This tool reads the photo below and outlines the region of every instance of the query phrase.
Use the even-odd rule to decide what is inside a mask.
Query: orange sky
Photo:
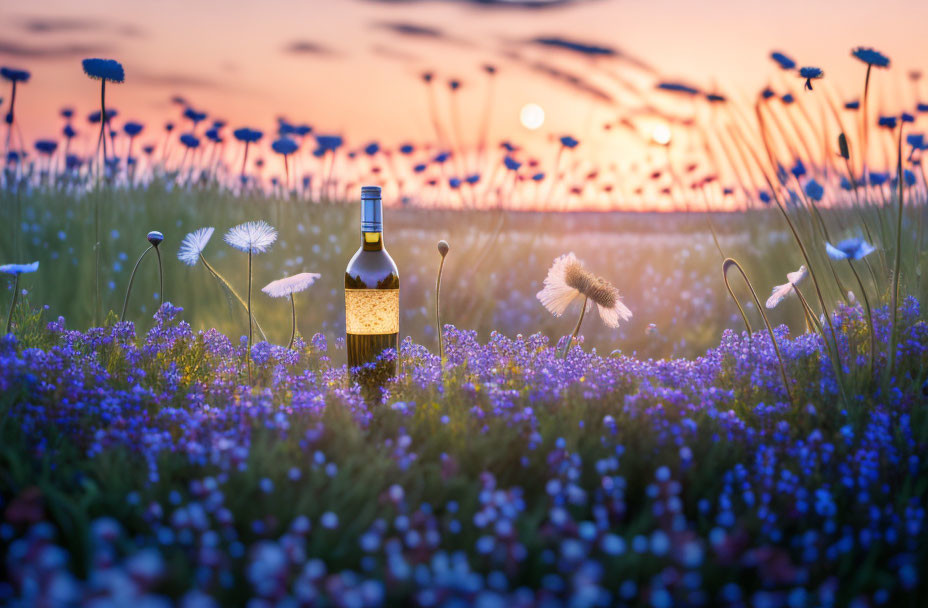
[[[913,97],[904,75],[910,67],[928,67],[927,2],[897,0],[880,2],[845,0],[840,2],[724,0],[685,1],[595,0],[542,10],[480,7],[468,2],[378,2],[373,0],[245,1],[160,0],[155,2],[93,0],[26,2],[9,0],[0,7],[0,63],[31,70],[34,78],[21,90],[16,114],[27,140],[58,135],[61,124],[54,116],[62,105],[74,105],[81,117],[98,106],[98,84],[81,74],[80,59],[86,56],[113,57],[125,64],[127,82],[111,90],[109,102],[125,118],[148,121],[150,139],[160,134],[160,123],[177,115],[168,98],[180,92],[198,109],[228,120],[231,127],[248,125],[270,130],[277,115],[308,123],[322,131],[341,133],[357,144],[376,138],[386,143],[433,138],[425,95],[417,74],[429,68],[441,77],[440,109],[451,127],[444,82],[450,77],[461,78],[460,109],[463,139],[474,143],[486,96],[486,80],[479,67],[487,61],[500,66],[490,124],[492,136],[542,148],[552,135],[571,133],[581,140],[584,153],[631,163],[654,151],[628,151],[635,143],[600,128],[622,110],[623,99],[611,105],[591,98],[500,56],[504,49],[585,75],[593,73],[585,59],[526,45],[523,41],[539,35],[556,35],[614,46],[652,65],[657,76],[620,63],[616,71],[649,87],[658,75],[748,99],[764,84],[782,79],[767,56],[771,49],[784,49],[801,64],[824,67],[829,84],[849,97],[858,95],[864,67],[848,55],[854,45],[874,46],[893,58],[893,70],[875,74],[873,108],[897,112],[901,100],[910,105]],[[527,102],[538,102],[546,111],[546,124],[532,133],[518,124],[519,109]],[[377,25],[397,22],[440,29],[444,38],[403,37]],[[285,50],[296,41],[322,50],[298,55]],[[601,75],[590,77],[601,87],[613,84]]]

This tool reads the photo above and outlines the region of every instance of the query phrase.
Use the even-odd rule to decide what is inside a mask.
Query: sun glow
[[[668,145],[671,139],[671,129],[665,124],[659,124],[652,130],[652,138],[654,142],[660,145]]]
[[[520,115],[520,122],[526,129],[535,130],[539,128],[543,125],[545,118],[545,114],[543,108],[539,105],[535,103],[528,103],[521,108]]]

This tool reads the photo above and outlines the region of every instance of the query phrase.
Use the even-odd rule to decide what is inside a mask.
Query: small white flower
[[[213,235],[214,227],[205,227],[197,230],[186,235],[181,244],[178,254],[178,258],[183,262],[191,266],[196,265],[199,259],[201,253]]]
[[[798,270],[787,274],[787,283],[780,285],[774,287],[771,295],[766,302],[766,308],[773,309],[794,290],[795,286],[802,282],[808,274],[808,270],[804,264]]]
[[[19,274],[37,272],[40,263],[36,261],[28,264],[10,264],[0,265],[0,272],[8,274],[18,275]]]
[[[317,273],[300,273],[287,277],[273,281],[265,286],[262,291],[268,295],[275,298],[287,297],[292,294],[300,292],[313,285],[315,281],[322,276]]]
[[[621,300],[617,289],[604,279],[593,274],[586,270],[572,252],[556,258],[544,281],[544,289],[536,294],[540,302],[556,317],[562,315],[572,301],[582,295],[588,298],[588,308],[595,304],[604,323],[611,328],[618,327],[620,320],[628,320],[633,315]]]
[[[224,237],[225,242],[232,247],[244,252],[265,253],[277,239],[277,230],[263,221],[250,221],[230,228]]]

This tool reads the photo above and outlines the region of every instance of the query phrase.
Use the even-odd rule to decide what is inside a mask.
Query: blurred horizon
[[[80,59],[94,56],[116,58],[126,67],[126,83],[107,88],[107,105],[119,111],[118,120],[139,120],[147,125],[139,141],[161,143],[165,120],[182,121],[172,97],[180,94],[188,105],[233,127],[251,126],[271,133],[278,118],[314,126],[316,131],[344,136],[356,148],[374,140],[386,146],[437,140],[422,73],[434,73],[435,110],[447,137],[465,150],[475,150],[485,136],[490,148],[506,140],[547,164],[555,159],[557,139],[567,134],[581,141],[573,157],[577,174],[608,171],[620,182],[632,173],[647,175],[648,167],[663,166],[664,152],[652,143],[654,130],[703,113],[678,97],[653,94],[657,82],[684,83],[706,93],[719,92],[750,113],[750,104],[765,85],[800,96],[803,81],[778,69],[768,55],[780,49],[801,64],[823,67],[827,79],[815,87],[841,103],[859,97],[866,67],[849,55],[853,46],[874,46],[892,58],[892,70],[873,70],[870,101],[871,115],[901,112],[923,98],[908,75],[928,56],[928,41],[919,29],[928,18],[928,3],[899,0],[877,4],[855,0],[839,3],[747,3],[725,0],[686,4],[665,0],[647,3],[601,0],[541,2],[349,0],[342,2],[229,1],[220,5],[195,0],[135,3],[89,0],[79,5],[53,0],[39,4],[7,3],[0,11],[0,64],[32,71],[32,79],[17,91],[17,122],[26,141],[60,137],[62,106],[74,107],[79,144],[92,146],[97,134],[86,122],[87,113],[99,110],[99,84],[81,73]],[[673,160],[683,166],[704,160],[701,141],[681,139]],[[540,42],[540,38],[602,46],[613,54],[598,58]],[[525,127],[519,116],[529,103],[544,109],[544,121],[535,131]],[[604,208],[596,201],[584,201],[589,209]],[[453,80],[461,84],[453,94],[448,85]],[[8,82],[0,94],[8,102]],[[656,204],[655,210],[680,208]],[[262,141],[265,157],[270,139]]]

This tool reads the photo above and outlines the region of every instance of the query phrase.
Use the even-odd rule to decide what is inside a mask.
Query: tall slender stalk
[[[201,253],[200,259],[204,266],[208,271],[236,300],[246,312],[250,309],[244,299],[238,294],[228,280],[223,277],[205,258]],[[267,337],[256,318],[254,324],[261,336],[263,341],[267,341]]]
[[[159,268],[159,309],[163,306],[164,302],[163,291],[163,269],[162,260],[160,255],[160,251],[159,247],[154,245],[157,256]]]
[[[12,322],[12,318],[15,307],[18,297],[19,291],[18,287],[19,279],[19,272],[14,275],[13,297],[11,303],[8,316],[8,320],[6,326],[6,332],[7,334],[11,333]]]
[[[565,346],[561,357],[566,360],[571,344],[578,334],[581,325],[584,317],[588,302],[588,296],[584,296],[581,312],[575,327]]]
[[[438,337],[439,355],[439,360],[443,362],[443,344],[442,327],[440,313],[440,295],[442,272],[445,258],[450,248],[446,241],[442,240],[438,244],[438,250],[441,256],[441,259],[436,281],[436,294],[435,313]]]
[[[865,306],[868,320],[870,335],[870,349],[869,378],[872,379],[874,367],[875,353],[875,334],[873,322],[871,306],[863,284],[857,271],[850,258],[847,258],[848,265],[858,283]]]
[[[296,326],[296,321],[295,304],[294,295],[292,292],[289,294],[291,306],[291,334],[289,342],[287,348],[291,349],[295,338]]]
[[[145,249],[138,259],[134,267],[129,280],[122,310],[120,317],[121,322],[125,320],[128,303],[137,270],[144,257],[155,247],[151,245]],[[159,254],[159,268],[160,266],[160,252]]]
[[[728,269],[733,266],[737,268],[748,287],[754,300],[756,306],[764,321],[776,353],[779,363],[780,372],[789,401],[792,403],[793,400],[785,367],[781,352],[771,325],[766,315],[754,288],[741,265],[734,258],[728,258],[722,263],[723,279],[728,290],[732,298],[741,310],[741,306],[730,285],[727,275]],[[745,322],[747,325],[747,320],[745,315]],[[749,339],[751,334],[749,329]],[[742,316],[744,312],[742,308]]]
[[[898,209],[896,231],[896,245],[894,258],[893,277],[891,300],[892,313],[891,322],[891,334],[889,348],[889,366],[888,371],[890,375],[894,372],[895,362],[895,348],[897,337],[898,295],[901,259],[902,227],[902,220],[904,208],[904,191],[902,157],[902,140],[903,124],[900,120],[898,139],[897,188]]]

